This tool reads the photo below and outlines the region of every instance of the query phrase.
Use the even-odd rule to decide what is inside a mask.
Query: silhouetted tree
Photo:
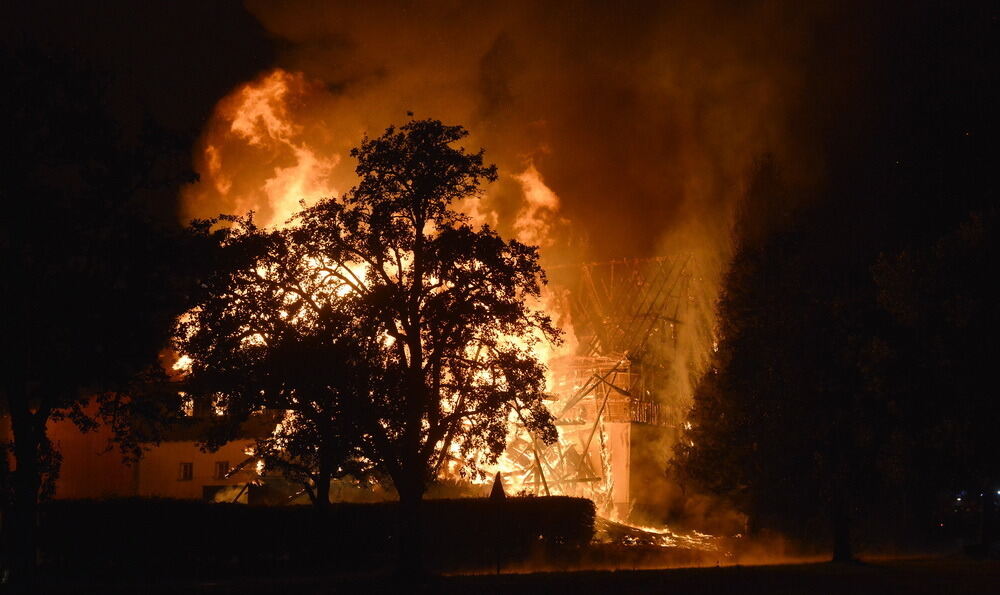
[[[177,314],[184,309],[184,255],[179,228],[171,221],[158,220],[150,199],[174,192],[181,172],[171,160],[176,143],[150,124],[136,136],[126,137],[105,111],[102,76],[71,58],[4,47],[2,56],[7,82],[2,96],[7,144],[14,150],[5,152],[5,173],[0,192],[6,214],[0,219],[0,288],[2,317],[0,375],[3,414],[9,416],[9,435],[1,438],[16,467],[4,478],[3,511],[4,551],[16,577],[33,574],[37,499],[50,492],[60,459],[45,433],[48,421],[69,417],[85,430],[95,424],[84,405],[96,394],[103,394],[115,412],[123,412],[127,403],[119,398],[138,372],[154,365]]]
[[[214,233],[232,259],[202,284],[205,292],[179,327],[177,348],[193,359],[188,388],[199,396],[217,398],[236,423],[259,406],[290,412],[279,432],[260,448],[299,473],[316,468],[317,502],[324,502],[329,476],[371,467],[390,478],[402,501],[401,552],[409,571],[419,568],[420,502],[428,485],[448,461],[459,457],[474,470],[478,462],[495,461],[505,447],[509,421],[516,416],[549,443],[557,438],[551,416],[543,404],[544,370],[531,348],[540,341],[561,340],[549,318],[530,306],[545,279],[534,247],[502,239],[490,227],[473,228],[468,218],[454,208],[454,201],[478,197],[482,181],[496,179],[496,167],[484,165],[482,151],[472,154],[451,145],[468,135],[463,128],[425,119],[390,128],[380,138],[366,139],[351,153],[358,161],[359,184],[342,197],[326,199],[298,214],[286,231],[257,230],[250,219],[227,218],[231,228],[209,232],[212,222],[199,223],[204,233]]]
[[[995,341],[1000,328],[1000,313],[990,272],[1000,256],[998,216],[996,210],[973,214],[967,221],[935,241],[880,258],[873,270],[879,291],[878,302],[892,318],[893,325],[883,334],[883,354],[869,372],[891,404],[900,410],[900,428],[894,453],[907,473],[907,480],[926,498],[947,494],[949,502],[960,489],[980,498],[982,546],[988,546],[991,541],[992,514],[1000,481],[1000,459],[996,447],[996,420],[1000,418],[1000,402],[995,397]],[[929,501],[915,503],[927,507]]]
[[[368,466],[361,454],[362,434],[353,409],[364,395],[384,385],[382,346],[374,329],[366,327],[353,302],[344,296],[343,285],[311,260],[289,231],[257,229],[250,218],[224,218],[229,227],[212,231],[215,221],[199,222],[196,227],[223,247],[215,273],[203,279],[195,307],[180,320],[173,345],[192,360],[182,387],[187,396],[223,411],[204,442],[214,448],[232,438],[251,414],[266,409],[283,415],[271,436],[258,440],[254,454],[304,487],[318,509],[325,510],[329,502],[330,479],[347,475],[363,476]]]
[[[401,543],[410,570],[419,564],[419,505],[427,486],[450,457],[495,459],[505,448],[508,424],[515,414],[547,442],[557,438],[551,416],[543,404],[544,369],[531,349],[539,341],[559,341],[559,334],[548,317],[530,306],[544,280],[536,248],[500,238],[489,226],[474,228],[453,202],[479,196],[481,182],[496,179],[496,167],[483,164],[483,152],[471,153],[451,145],[468,135],[462,127],[445,125],[435,120],[413,120],[376,138],[367,138],[351,153],[358,161],[359,184],[341,198],[325,200],[299,214],[300,227],[295,233],[314,263],[347,287],[367,325],[376,327],[386,347],[386,367],[395,384],[369,394],[356,420],[366,435],[365,453],[391,479],[399,494],[404,519]]]
[[[777,529],[810,542],[831,535],[835,560],[851,558],[851,532],[877,471],[872,463],[879,439],[872,433],[880,412],[869,401],[858,361],[867,345],[866,316],[871,307],[849,276],[853,270],[838,251],[838,244],[823,230],[828,221],[820,212],[776,213],[769,205],[787,202],[786,191],[771,163],[759,163],[741,211],[736,248],[718,303],[718,346],[710,368],[697,389],[690,417],[691,427],[678,443],[674,468],[684,478],[705,490],[728,497],[750,517],[751,529]]]

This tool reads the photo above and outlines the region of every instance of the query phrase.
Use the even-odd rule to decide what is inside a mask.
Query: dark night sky
[[[261,26],[238,3],[208,1],[134,2],[115,0],[101,3],[24,2],[7,9],[1,27],[4,41],[14,46],[30,46],[73,55],[110,79],[111,111],[126,122],[133,122],[145,113],[172,131],[195,138],[200,132],[216,101],[235,85],[267,67],[274,60],[274,49]]]

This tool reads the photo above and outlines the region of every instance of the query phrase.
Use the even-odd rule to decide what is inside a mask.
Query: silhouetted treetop
[[[327,469],[313,476],[325,482],[333,474],[367,464],[391,479],[412,519],[423,492],[445,470],[475,474],[479,464],[495,461],[505,448],[509,424],[516,418],[549,443],[557,438],[551,415],[544,405],[545,369],[534,350],[540,343],[560,341],[560,333],[536,304],[545,280],[535,247],[502,238],[488,226],[476,226],[456,203],[480,197],[482,183],[497,179],[496,167],[484,164],[483,154],[451,146],[468,135],[464,128],[421,119],[364,140],[351,154],[358,159],[359,183],[342,197],[330,197],[300,211],[280,230],[258,230],[251,217],[223,217],[229,228],[213,229],[215,222],[198,222],[201,233],[222,247],[219,271],[206,277],[198,304],[178,326],[178,348],[192,359],[189,386],[206,397],[220,399],[240,418],[261,406],[281,410],[299,431],[285,434],[296,454],[285,462],[300,469],[326,461]],[[413,533],[404,531],[406,544],[414,545]]]

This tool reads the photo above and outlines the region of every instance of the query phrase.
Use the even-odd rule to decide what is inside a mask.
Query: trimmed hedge
[[[131,498],[127,499],[51,501],[43,506],[40,520],[42,567],[54,575],[98,577],[157,576],[184,577],[212,577],[236,574],[269,574],[304,571],[310,572],[377,571],[393,567],[397,556],[398,506],[393,502],[369,504],[334,503],[322,518],[309,506],[274,507],[178,500]],[[595,509],[590,500],[564,497],[535,498],[426,500],[422,508],[425,562],[432,571],[471,570],[518,564],[538,554],[563,558],[592,541]]]

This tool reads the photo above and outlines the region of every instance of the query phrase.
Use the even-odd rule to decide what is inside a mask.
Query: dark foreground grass
[[[43,592],[68,595],[117,593],[142,594],[193,593],[219,595],[363,593],[441,593],[470,594],[509,593],[518,595],[566,593],[576,595],[591,593],[622,595],[635,593],[708,594],[714,593],[755,594],[807,594],[844,593],[852,595],[911,593],[916,594],[1000,594],[1000,561],[981,561],[962,558],[927,558],[923,559],[881,560],[856,564],[823,563],[688,569],[562,572],[523,574],[437,577],[399,582],[388,576],[355,576],[267,579],[257,578],[195,583],[183,581],[154,584],[88,584],[84,582],[46,584]]]

